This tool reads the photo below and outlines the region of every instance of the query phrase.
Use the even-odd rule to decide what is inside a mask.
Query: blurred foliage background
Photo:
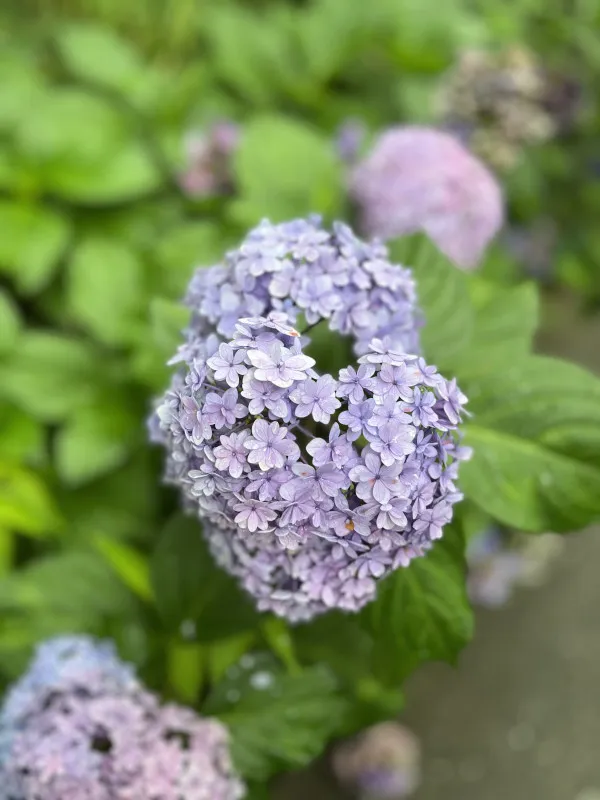
[[[269,646],[293,672],[294,662],[285,630],[270,618],[253,628],[254,614],[226,576],[199,573],[202,543],[181,520],[173,527],[174,496],[160,487],[162,455],[146,444],[145,422],[152,398],[162,390],[186,315],[178,303],[194,265],[212,263],[263,215],[279,220],[317,210],[329,218],[348,217],[344,164],[334,145],[340,125],[352,118],[364,124],[368,135],[401,122],[440,124],[436,97],[445,75],[467,49],[527,48],[560,85],[572,87],[563,104],[576,102],[576,111],[549,141],[523,149],[515,166],[502,175],[509,211],[508,223],[484,267],[485,277],[502,284],[537,277],[549,292],[572,292],[584,313],[595,313],[600,299],[600,180],[598,84],[600,77],[600,5],[594,0],[370,0],[364,3],[345,0],[134,0],[17,0],[2,3],[0,27],[0,677],[5,681],[20,673],[33,641],[69,629],[115,636],[124,655],[145,666],[154,683],[184,699],[195,697],[205,675],[216,678],[248,647],[248,635]],[[229,191],[202,197],[186,191],[181,179],[189,167],[189,139],[223,120],[239,124],[242,136],[231,158]],[[288,760],[302,763],[316,745],[301,741]],[[187,637],[185,621],[203,614],[203,630]],[[365,679],[359,690],[371,703],[379,690]],[[329,693],[328,678],[316,671],[311,679]],[[195,566],[188,582],[173,581],[187,566]],[[340,623],[324,620],[317,625],[327,641],[328,625]],[[201,669],[197,634],[203,641]],[[319,650],[315,637],[306,647]]]

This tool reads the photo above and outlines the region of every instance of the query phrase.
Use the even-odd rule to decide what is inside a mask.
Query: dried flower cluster
[[[446,125],[465,138],[472,150],[498,169],[509,169],[516,164],[524,146],[546,141],[556,133],[556,122],[547,105],[550,86],[546,75],[532,53],[522,48],[512,48],[502,52],[466,51],[446,77],[439,96],[439,111]]]
[[[357,207],[361,229],[368,235],[387,239],[421,231],[427,234],[447,256],[461,268],[470,269],[477,267],[488,244],[502,226],[504,215],[502,193],[496,180],[489,170],[452,135],[429,128],[414,126],[400,126],[385,131],[376,141],[371,151],[351,172],[349,188],[350,195]]]
[[[262,608],[294,620],[307,619],[332,607],[356,610],[375,597],[376,581],[426,551],[452,516],[452,507],[461,497],[454,483],[459,460],[468,454],[456,442],[465,396],[417,355],[408,354],[417,344],[414,284],[408,271],[387,261],[385,248],[357,240],[346,226],[337,225],[330,234],[315,219],[276,225],[262,223],[222,265],[196,272],[187,300],[195,311],[187,340],[176,359],[184,364],[157,410],[152,424],[153,436],[168,449],[167,479],[181,488],[188,506],[204,521],[203,531],[218,562],[241,581]],[[315,360],[304,351],[308,340],[291,327],[301,312],[310,326],[328,318],[331,329],[352,335],[359,357],[357,365],[341,368],[336,376],[315,372]]]
[[[130,667],[119,660],[111,645],[80,636],[56,638],[41,645],[27,673],[9,692],[0,714],[0,794],[11,800],[193,800],[237,800],[245,795],[243,786],[234,773],[230,761],[227,732],[219,722],[199,718],[193,711],[173,704],[163,705],[139,683]]]
[[[185,147],[186,165],[184,172],[179,176],[179,184],[184,192],[193,197],[202,198],[229,193],[233,187],[233,180],[231,172],[231,159],[238,146],[240,137],[240,129],[234,122],[223,121],[214,124],[204,132],[188,134],[184,143]]]

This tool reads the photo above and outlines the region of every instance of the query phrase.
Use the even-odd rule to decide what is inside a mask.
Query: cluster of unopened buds
[[[375,597],[376,581],[425,552],[452,517],[452,507],[461,497],[455,485],[459,460],[468,454],[458,443],[457,432],[466,399],[453,381],[448,381],[405,345],[419,346],[413,281],[408,270],[390,264],[381,245],[362,243],[343,225],[327,233],[316,219],[279,225],[261,224],[222,265],[197,272],[187,296],[194,313],[186,342],[177,357],[184,365],[157,409],[152,425],[154,435],[168,450],[167,478],[182,489],[188,506],[202,519],[204,533],[216,558],[258,600],[258,606],[294,620],[306,619],[333,607],[356,610]],[[309,327],[327,318],[331,329],[353,336],[358,362],[341,368],[336,376],[317,373],[315,359],[306,353],[309,338],[292,326],[301,313]]]

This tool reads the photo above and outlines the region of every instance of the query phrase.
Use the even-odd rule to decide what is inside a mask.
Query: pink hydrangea
[[[504,215],[504,208],[501,188],[492,173],[452,135],[430,128],[414,126],[400,126],[388,130],[379,137],[371,151],[353,170],[350,177],[350,195],[357,205],[363,234],[387,239],[422,231],[451,259],[462,269],[472,269],[478,266],[486,247],[502,226]]]
[[[219,721],[198,716],[193,710],[174,704],[163,704],[137,680],[132,668],[120,661],[113,645],[83,636],[68,636],[49,640],[40,646],[27,672],[9,691],[0,710],[0,798],[19,800],[210,800],[240,800],[245,794],[245,788],[234,771],[230,756],[228,731]]]

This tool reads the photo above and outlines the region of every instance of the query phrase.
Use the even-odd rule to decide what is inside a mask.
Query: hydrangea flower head
[[[422,231],[428,235],[446,255],[462,268],[471,269],[477,266],[488,244],[501,227],[504,216],[502,194],[497,181],[487,168],[452,135],[430,128],[415,126],[399,126],[386,131],[378,138],[369,154],[353,169],[350,179],[350,194],[357,206],[362,229],[369,235],[387,239]]]
[[[439,113],[446,127],[454,131],[469,144],[470,149],[498,170],[512,169],[518,162],[524,147],[551,139],[565,122],[569,122],[577,112],[577,83],[572,83],[570,88],[564,77],[549,74],[538,61],[534,53],[522,47],[511,47],[497,53],[471,49],[465,50],[442,81],[438,99]],[[567,89],[567,96],[563,98],[555,92]],[[574,89],[576,93],[571,102],[570,97]]]
[[[0,781],[4,797],[22,800],[128,800],[135,797],[153,800],[237,800],[244,795],[243,787],[233,772],[229,755],[227,732],[219,722],[199,718],[193,711],[173,704],[163,705],[135,679],[131,668],[119,661],[112,646],[82,637],[69,637],[49,641],[40,647],[28,673],[11,689],[0,713]]]
[[[395,722],[384,722],[370,727],[353,739],[339,744],[333,754],[333,767],[336,775],[341,782],[358,793],[359,800],[395,800],[412,795],[420,783],[421,765],[420,743],[410,730]]]
[[[467,550],[468,576],[467,585],[471,601],[475,604],[491,608],[502,607],[509,601],[515,590],[520,587],[539,586],[546,580],[553,561],[560,553],[564,544],[563,538],[557,534],[547,533],[533,537],[496,528],[491,526],[470,540]]]
[[[452,507],[461,497],[454,483],[459,460],[467,455],[458,445],[458,429],[466,399],[454,382],[448,382],[418,355],[418,319],[414,283],[408,269],[389,263],[384,246],[359,241],[346,226],[338,225],[329,233],[314,219],[275,225],[262,222],[222,264],[195,274],[187,298],[194,312],[187,339],[174,360],[182,365],[150,423],[153,435],[167,449],[167,479],[181,489],[187,507],[202,520],[204,534],[218,563],[238,578],[260,608],[294,620],[308,619],[331,608],[357,610],[374,598],[378,580],[426,551],[452,516]],[[319,374],[314,358],[307,353],[311,335],[294,327],[302,314],[309,325],[326,319],[331,329],[350,337],[359,360],[333,374]],[[369,314],[353,313],[357,307],[369,308]],[[323,293],[308,291],[318,283]]]

